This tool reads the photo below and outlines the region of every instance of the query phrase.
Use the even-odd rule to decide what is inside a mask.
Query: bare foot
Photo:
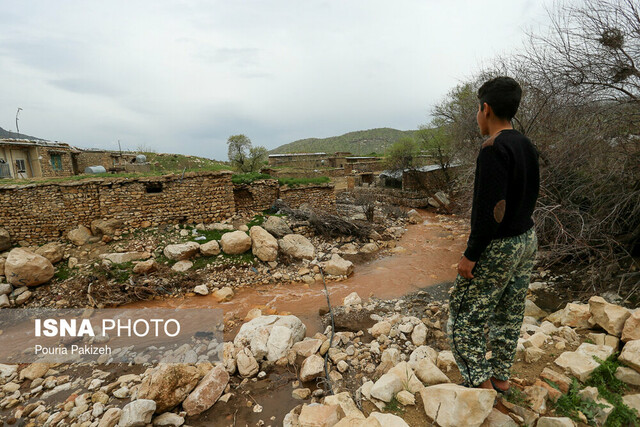
[[[492,385],[490,380],[486,380],[478,386],[475,388],[480,388],[489,389],[493,390],[494,388]]]
[[[489,382],[493,381],[496,387],[500,389],[500,391],[506,391],[510,388],[510,384],[508,380],[506,381],[500,380],[493,377],[492,377],[490,381]]]

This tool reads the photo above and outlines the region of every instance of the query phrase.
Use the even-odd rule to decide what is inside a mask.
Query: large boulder
[[[426,385],[433,385],[450,382],[449,378],[441,371],[429,357],[425,357],[411,364],[417,377]]]
[[[11,248],[11,238],[9,233],[6,229],[2,228],[0,228],[0,252],[2,252],[7,250]]]
[[[156,404],[153,400],[139,399],[128,403],[122,410],[118,425],[120,427],[143,427],[150,423],[154,412],[156,409]]]
[[[349,276],[353,271],[354,267],[352,262],[344,259],[338,254],[333,254],[330,260],[326,262],[324,268],[324,272],[331,275],[340,276],[340,275]]]
[[[622,332],[622,336],[621,338],[623,342],[627,342],[632,340],[636,340],[640,339],[640,310],[637,310],[631,314],[631,315],[625,322]]]
[[[57,242],[51,242],[39,247],[35,250],[35,254],[42,256],[46,258],[53,264],[55,264],[63,259],[64,255],[65,245],[61,243]]]
[[[282,239],[278,240],[278,244],[281,251],[292,258],[303,259],[313,259],[315,255],[315,249],[312,243],[306,237],[299,234],[287,234]]]
[[[91,231],[93,235],[100,236],[98,235],[114,236],[116,233],[116,231],[122,229],[124,226],[124,221],[117,219],[99,219],[91,222]]]
[[[281,357],[296,343],[302,340],[306,333],[306,327],[298,317],[291,315],[284,316],[276,315],[271,315],[267,316],[259,316],[244,324],[242,326],[234,339],[234,345],[239,348],[244,347],[248,347],[256,359],[260,360],[266,356],[271,360],[278,360],[274,357]],[[274,333],[274,337],[270,338],[275,326],[278,327]],[[291,334],[285,333],[284,329],[289,329]]]
[[[213,406],[222,394],[229,380],[229,375],[222,366],[217,366],[210,370],[191,393],[184,401],[182,405],[188,416],[198,415]]]
[[[626,343],[618,359],[620,361],[632,368],[638,372],[640,372],[640,340],[634,340]]]
[[[186,243],[166,245],[163,252],[166,257],[172,260],[186,260],[194,256],[199,250],[200,245],[196,242],[186,242]]]
[[[601,327],[610,334],[620,337],[622,333],[625,322],[631,314],[629,310],[623,307],[609,303],[600,296],[594,296],[589,299],[589,305],[591,316],[591,320],[592,324],[596,324]]]
[[[5,263],[5,275],[9,283],[17,287],[24,286],[35,286],[47,282],[54,276],[55,270],[51,262],[44,257],[21,248],[14,248],[9,254]]]
[[[82,225],[78,225],[77,227],[69,231],[67,235],[68,239],[74,244],[78,246],[81,246],[93,240],[93,236],[90,229],[87,227]]]
[[[210,241],[200,245],[200,252],[201,252],[203,256],[214,256],[220,254],[220,248],[219,244],[216,240],[212,240]]]
[[[250,230],[250,234],[252,249],[252,253],[262,261],[267,262],[276,260],[278,251],[278,243],[276,238],[263,228],[259,226],[253,226]]]
[[[589,329],[590,327],[589,320],[591,316],[589,304],[582,304],[568,303],[564,308],[548,316],[547,320],[548,320],[557,326],[566,326],[574,328]]]
[[[232,232],[228,232],[222,235],[220,242],[222,249],[222,251],[228,254],[241,254],[247,251],[251,248],[251,238],[243,231],[237,230]]]
[[[372,397],[386,402],[390,402],[394,398],[397,393],[403,389],[403,383],[400,377],[392,373],[386,373],[379,378],[374,384],[370,392]]]
[[[474,389],[452,384],[441,384],[424,388],[420,392],[423,402],[426,415],[432,419],[438,426],[445,427],[457,427],[461,426],[472,427],[480,427],[492,411],[495,398],[497,394],[495,390],[481,389]]]
[[[275,216],[269,216],[265,222],[263,222],[262,227],[271,234],[276,237],[279,238],[283,237],[288,234],[292,234],[293,232],[287,224],[281,217]]]
[[[305,404],[302,408],[298,419],[300,427],[331,427],[335,425],[344,417],[344,413],[342,409],[339,405],[325,405],[315,404],[307,405]]]
[[[160,364],[144,379],[140,386],[138,393],[138,398],[143,399],[150,399],[156,403],[155,413],[161,413],[171,409],[179,404],[185,399],[198,383],[199,377],[199,372],[196,367],[183,364]]]
[[[584,383],[594,370],[601,365],[594,359],[594,356],[602,360],[606,360],[615,350],[611,347],[602,345],[600,346],[588,343],[582,343],[575,352],[563,352],[555,361],[556,365],[562,367],[565,371],[570,373]]]
[[[364,420],[366,418],[360,409],[359,410],[352,398],[350,393],[346,391],[333,395],[326,396],[324,399],[324,404],[329,405],[339,405],[342,409],[347,417],[351,417]]]

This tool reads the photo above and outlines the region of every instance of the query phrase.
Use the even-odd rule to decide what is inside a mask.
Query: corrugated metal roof
[[[277,157],[292,156],[296,156],[315,155],[326,155],[326,153],[322,152],[319,152],[315,153],[294,153],[274,154],[270,154],[269,157]]]

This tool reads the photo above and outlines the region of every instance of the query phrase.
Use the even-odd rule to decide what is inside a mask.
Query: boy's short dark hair
[[[522,90],[517,81],[510,77],[500,76],[487,81],[479,88],[477,95],[482,109],[485,102],[490,106],[497,117],[507,120],[512,120],[518,110],[522,94]]]

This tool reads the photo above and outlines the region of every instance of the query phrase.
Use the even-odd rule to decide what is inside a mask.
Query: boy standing
[[[482,144],[476,165],[470,234],[465,252],[458,265],[458,273],[450,299],[450,316],[448,322],[449,339],[454,357],[467,386],[474,387],[493,388],[500,392],[508,391],[510,372],[524,315],[525,300],[537,247],[537,239],[532,218],[539,190],[539,174],[538,153],[530,140],[512,127],[511,122],[519,107],[522,91],[518,83],[510,77],[498,77],[484,83],[478,91],[479,105],[477,120],[481,133],[490,137]],[[489,343],[492,354],[492,359],[486,360],[487,340],[484,329],[489,326]]]

